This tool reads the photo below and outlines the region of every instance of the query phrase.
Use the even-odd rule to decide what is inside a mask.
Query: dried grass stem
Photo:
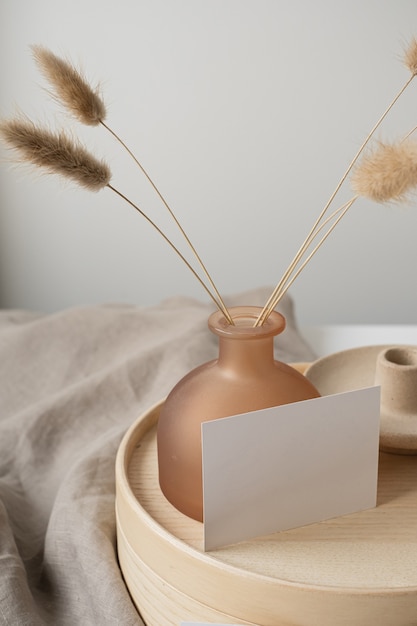
[[[272,311],[276,307],[286,291],[282,291],[282,286],[285,282],[289,278],[301,259],[308,249],[312,241],[315,237],[326,214],[349,175],[359,159],[364,150],[388,114],[413,80],[417,73],[412,73],[408,79],[379,118],[363,142],[341,178],[326,204],[316,220],[296,254],[289,265],[264,306],[254,325],[259,326],[265,323]],[[351,203],[338,219],[331,230],[333,229],[353,203]],[[302,264],[303,269],[312,255]],[[319,247],[320,247],[328,235],[320,242]],[[315,254],[318,248],[315,248],[313,252]],[[301,270],[298,270],[296,276],[298,276]]]
[[[130,205],[158,232],[185,264],[199,282],[219,310],[223,312],[221,304],[215,297],[190,263],[175,245],[155,222],[136,204],[120,191],[109,183],[107,187]]]
[[[199,264],[211,286],[215,294],[215,301],[218,307],[223,313],[230,324],[234,325],[233,320],[215,284],[205,265],[174,212],[144,167],[127,145],[102,119],[100,123],[122,146],[127,152],[137,165],[160,199],[178,228]],[[213,298],[212,294],[209,295]]]

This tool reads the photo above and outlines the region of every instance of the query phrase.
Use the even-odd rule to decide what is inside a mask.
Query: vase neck
[[[233,371],[242,375],[246,373],[252,375],[256,372],[260,374],[264,371],[268,370],[273,364],[274,360],[274,342],[273,337],[254,339],[243,338],[235,339],[228,339],[223,337],[219,339],[219,346],[218,363],[220,367],[233,369]]]
[[[254,327],[255,322],[261,310],[259,307],[234,307],[229,309],[234,325],[229,324],[224,316],[219,312],[214,313],[209,319],[209,329],[219,337],[219,355],[218,362],[221,367],[233,368],[235,372],[252,374],[256,372],[261,373],[271,367],[274,361],[274,337],[283,331],[285,327],[285,318],[279,313],[274,311],[262,326]]]

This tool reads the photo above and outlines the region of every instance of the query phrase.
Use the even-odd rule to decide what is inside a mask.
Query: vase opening
[[[209,317],[208,324],[210,330],[219,337],[240,338],[246,334],[249,338],[272,337],[277,335],[284,331],[286,324],[284,316],[277,311],[273,311],[262,326],[255,327],[254,325],[259,315],[260,311],[259,307],[249,306],[231,307],[230,312],[234,325],[230,324],[221,311],[216,311]]]

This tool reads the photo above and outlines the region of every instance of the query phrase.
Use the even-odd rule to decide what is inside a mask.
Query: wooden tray
[[[267,626],[410,626],[417,624],[417,457],[380,454],[377,508],[289,531],[278,533],[207,553],[203,551],[203,525],[182,515],[164,497],[157,482],[156,428],[161,402],[141,416],[127,432],[119,448],[116,464],[116,505],[118,552],[122,571],[133,599],[148,626],[179,625],[182,620]]]

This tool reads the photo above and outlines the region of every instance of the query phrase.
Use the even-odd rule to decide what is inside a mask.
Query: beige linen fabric
[[[173,298],[151,308],[122,305],[79,307],[48,315],[16,310],[0,312],[0,624],[25,625],[103,626],[107,625],[139,626],[143,623],[126,589],[117,561],[114,507],[114,465],[116,452],[123,434],[140,413],[167,394],[176,382],[193,367],[216,356],[217,340],[207,329],[207,318],[214,307],[190,299]],[[280,308],[287,320],[287,329],[276,341],[276,357],[287,362],[311,360],[314,356],[296,328],[291,298],[285,297]],[[264,304],[270,289],[261,289],[227,299],[228,304]]]

